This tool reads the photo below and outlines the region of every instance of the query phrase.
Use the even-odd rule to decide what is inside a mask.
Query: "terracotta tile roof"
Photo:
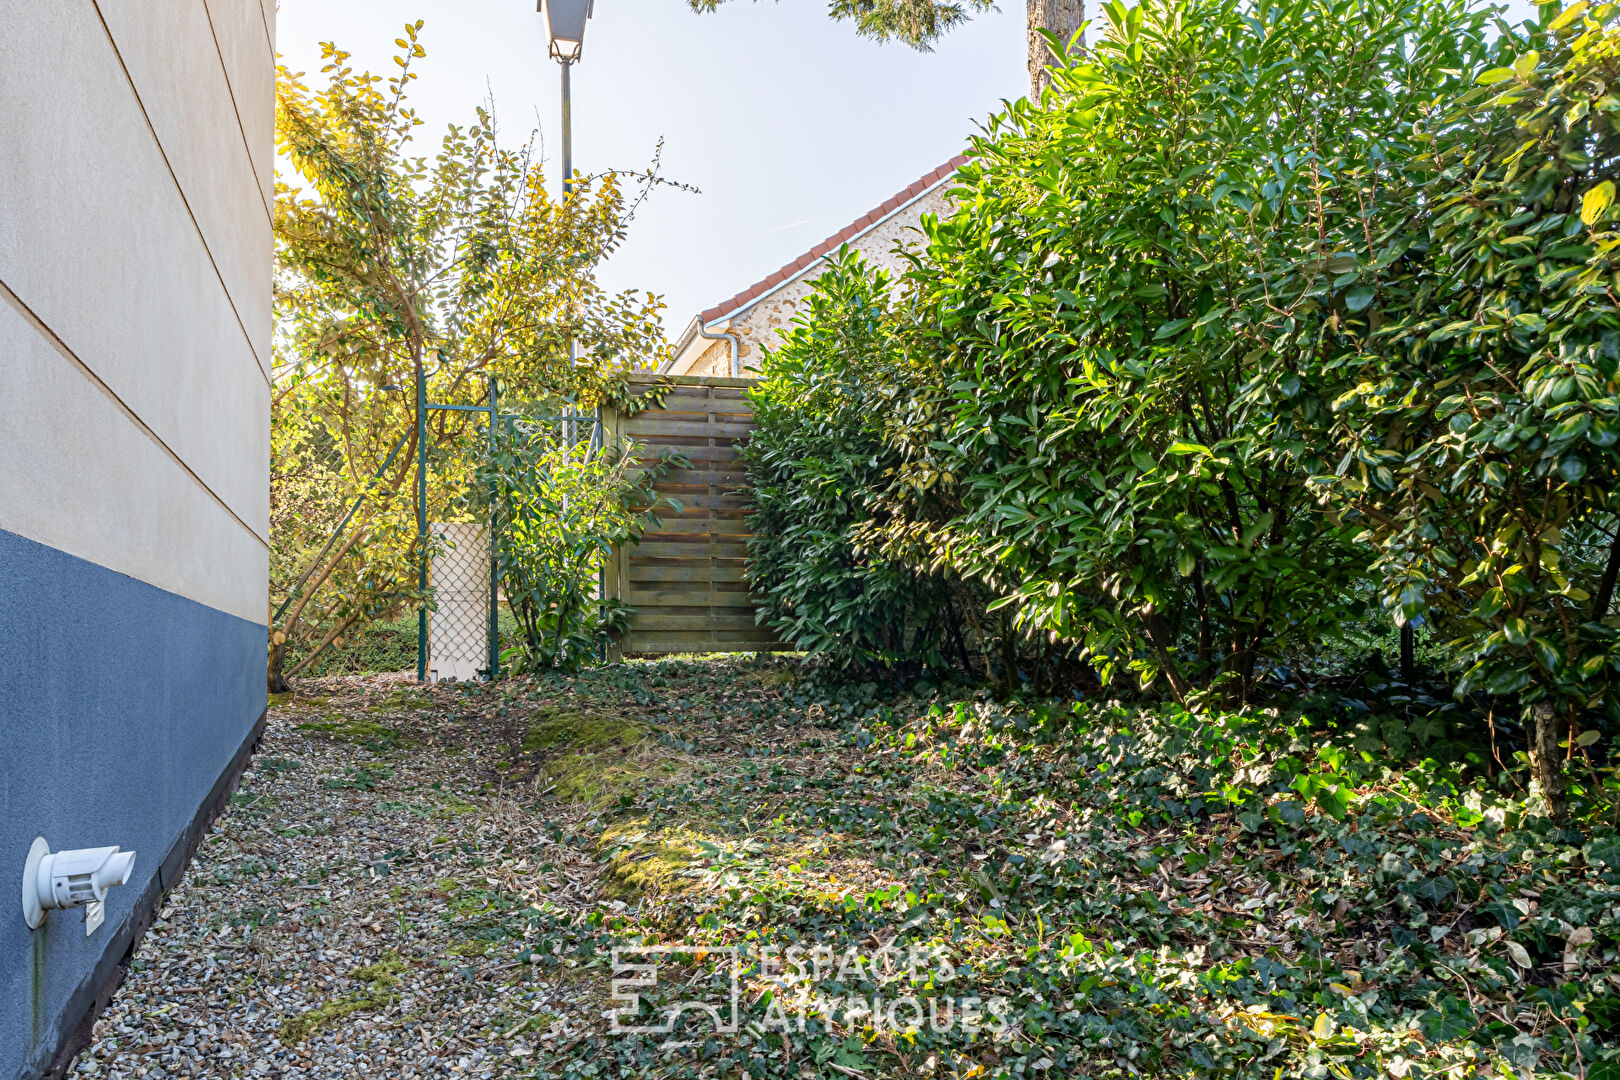
[[[967,160],[965,155],[958,155],[925,175],[878,206],[770,275],[727,300],[702,312],[699,318],[705,324],[734,312],[798,273],[821,257],[836,250],[843,244],[883,220],[957,171]]]

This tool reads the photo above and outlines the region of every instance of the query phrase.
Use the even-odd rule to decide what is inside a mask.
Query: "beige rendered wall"
[[[273,142],[273,0],[0,0],[0,371],[0,528],[262,625],[266,615]]]
[[[22,919],[15,892],[0,926],[0,1077],[37,1080],[67,1051],[190,853],[248,753],[265,710],[272,253],[274,0],[0,0],[0,749],[0,869],[17,881],[30,847],[42,839],[58,850],[116,844],[137,854],[131,879],[106,897],[105,920],[92,931],[73,911],[55,911],[35,928]]]

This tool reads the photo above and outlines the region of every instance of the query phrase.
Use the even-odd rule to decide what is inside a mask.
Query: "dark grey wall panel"
[[[78,1016],[64,1015],[143,894],[150,895],[162,862],[185,836],[256,728],[265,706],[263,627],[0,529],[0,1076],[29,1076],[42,1069]],[[54,911],[37,932],[26,927],[19,902],[21,869],[30,844],[40,834],[56,849],[114,844],[138,851],[133,880],[109,894],[106,924],[87,939],[79,911]]]

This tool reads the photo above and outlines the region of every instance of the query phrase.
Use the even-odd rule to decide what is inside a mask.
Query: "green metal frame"
[[[428,586],[426,414],[431,410],[486,413],[488,445],[492,453],[496,446],[497,426],[501,420],[558,421],[584,421],[594,424],[587,453],[601,449],[604,438],[600,408],[592,414],[566,412],[561,414],[536,416],[522,413],[500,413],[499,381],[492,375],[489,379],[486,405],[463,405],[432,403],[427,398],[422,368],[419,364],[416,371],[417,493],[417,530],[419,551],[418,584],[419,595],[425,596]],[[490,569],[488,621],[488,669],[492,680],[500,677],[499,627],[500,547],[498,492],[492,480],[490,491],[490,519],[488,523],[490,550]],[[427,681],[428,659],[428,612],[424,603],[419,609],[418,628],[417,675],[419,684]],[[404,442],[403,437],[385,463],[385,469]]]
[[[423,369],[419,363],[416,368],[417,486],[418,594],[424,597],[428,587],[426,414],[430,410],[486,413],[488,420],[489,448],[494,449],[499,415],[498,382],[494,376],[489,376],[487,404],[481,406],[432,403],[427,400]],[[498,616],[499,577],[497,512],[495,504],[495,491],[492,484],[489,524],[490,564],[488,651],[488,669],[492,680],[500,676]],[[427,681],[428,657],[428,613],[426,605],[421,603],[418,615],[417,681],[422,684]]]
[[[499,632],[499,520],[498,485],[492,477],[489,488],[490,519],[488,528],[490,581],[489,585],[488,636],[489,669],[491,682],[500,677]],[[488,397],[490,418],[487,431],[489,453],[493,456],[497,445],[496,428],[500,418],[498,380],[491,375],[489,382]]]
[[[499,420],[576,421],[590,419],[595,425],[591,442],[592,451],[600,447],[601,421],[599,408],[593,418],[573,413],[535,416],[523,413],[501,414],[498,379],[489,376],[487,405],[436,404],[427,400],[424,373],[420,363],[415,369],[417,461],[416,496],[418,556],[418,596],[426,595],[429,573],[427,553],[427,457],[426,416],[430,410],[484,413],[488,418],[487,437],[490,450],[495,451]],[[488,669],[493,679],[500,676],[499,630],[500,542],[496,486],[492,482],[489,494],[491,507],[489,524],[490,566],[488,613]],[[412,434],[409,430],[396,441],[383,462],[368,479],[365,490],[352,502],[303,580],[293,587],[270,619],[274,626],[298,597],[310,572],[342,537],[371,490],[393,464]],[[426,682],[428,653],[428,613],[424,604],[418,611],[417,681]]]

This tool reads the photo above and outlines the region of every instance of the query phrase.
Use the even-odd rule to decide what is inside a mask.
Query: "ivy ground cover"
[[[467,689],[358,678],[322,679],[274,705],[267,748],[145,944],[79,1072],[91,1075],[700,1077],[1613,1076],[1620,1063],[1620,839],[1610,821],[1556,828],[1521,799],[1522,767],[1449,741],[1444,725],[1409,720],[1396,687],[1287,712],[1202,713],[1116,702],[1005,701],[921,684],[907,691],[829,681],[778,660],[674,659]]]

